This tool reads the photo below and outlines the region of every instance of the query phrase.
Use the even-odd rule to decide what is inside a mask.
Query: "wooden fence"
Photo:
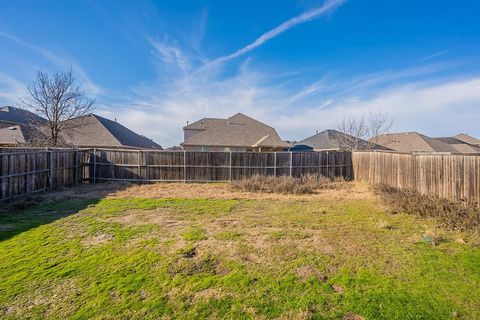
[[[279,176],[291,176],[296,177],[308,174],[317,174],[333,178],[340,177],[390,185],[395,187],[414,190],[426,195],[432,195],[454,200],[466,200],[471,202],[480,203],[480,155],[405,154],[382,152],[307,152],[303,153],[289,152],[221,152],[94,149],[1,149],[0,154],[0,200],[10,199],[20,195],[85,182],[118,181],[147,182],[165,181],[190,182],[230,181],[246,178],[254,175]]]
[[[269,153],[239,152],[156,151],[144,150],[88,149],[1,149],[0,154],[0,200],[10,199],[20,195],[32,193],[83,182],[119,181],[142,182],[171,181],[193,182],[230,181],[248,177],[256,174],[276,176],[299,176],[307,174],[319,174],[330,177],[341,177],[352,179],[351,153],[333,152],[311,153],[273,152]]]
[[[4,149],[0,154],[0,200],[15,198],[20,195],[44,191],[55,187],[72,185],[83,181],[89,178],[89,150],[62,150],[58,149],[52,150],[32,150],[15,151],[7,152]]]
[[[308,174],[319,174],[330,177],[343,177],[347,179],[352,179],[351,152],[321,152],[317,153],[271,152],[260,153],[256,152],[212,152],[190,151],[148,151],[95,149],[93,153],[92,174],[94,181],[130,181],[151,182],[156,181],[191,182],[231,181],[249,177],[254,175],[277,176],[292,176],[296,177]]]
[[[354,176],[355,180],[362,180],[374,183],[380,183],[399,188],[414,190],[424,195],[438,196],[454,201],[462,200],[480,204],[480,156],[476,155],[446,154],[403,154],[383,152],[353,152],[352,157]]]

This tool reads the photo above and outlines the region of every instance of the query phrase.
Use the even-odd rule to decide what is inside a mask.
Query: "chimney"
[[[186,124],[189,125],[189,121],[187,120]]]
[[[317,135],[319,132],[317,128],[316,133]]]
[[[117,118],[115,118],[115,122],[117,122]]]

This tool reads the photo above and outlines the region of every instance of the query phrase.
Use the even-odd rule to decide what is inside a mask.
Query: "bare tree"
[[[94,99],[89,98],[85,92],[80,87],[75,85],[75,79],[71,70],[67,71],[62,71],[56,72],[51,78],[47,73],[39,71],[35,80],[28,88],[31,98],[29,101],[22,101],[25,106],[47,119],[49,144],[56,146],[60,143],[62,132],[70,128],[79,123],[68,120],[90,113],[94,108]]]
[[[371,148],[378,144],[380,136],[384,134],[388,133],[393,125],[393,119],[387,114],[379,111],[377,112],[370,112],[368,118],[368,134],[369,142],[371,142]]]
[[[377,144],[378,136],[387,133],[391,129],[393,122],[389,115],[379,111],[380,112],[372,112],[355,117],[351,114],[342,116],[336,125],[336,129],[340,132],[339,141],[340,139],[340,149],[346,151],[352,151],[360,149],[373,149]]]

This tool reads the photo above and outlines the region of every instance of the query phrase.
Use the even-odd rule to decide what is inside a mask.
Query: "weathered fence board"
[[[331,177],[342,177],[348,179],[352,179],[351,154],[347,152],[296,153],[288,152],[268,152],[264,153],[252,152],[212,152],[190,151],[173,151],[117,150],[95,149],[95,154],[90,163],[95,181],[175,181],[194,182],[229,181],[243,179],[254,175],[279,176],[300,176],[308,174],[319,174]]]
[[[0,200],[10,199],[23,194],[33,193],[43,191],[57,187],[72,185],[81,182],[89,177],[85,168],[89,164],[85,162],[86,154],[90,151],[82,150],[63,150],[57,149],[53,150],[39,149],[36,150],[30,149],[19,151],[14,151],[10,149],[13,152],[4,152],[0,153]]]
[[[476,155],[446,154],[401,154],[385,152],[353,152],[352,156],[354,176],[355,180],[362,180],[374,183],[380,183],[399,188],[415,190],[422,194],[441,197],[456,201],[462,200],[480,204],[480,156]]]

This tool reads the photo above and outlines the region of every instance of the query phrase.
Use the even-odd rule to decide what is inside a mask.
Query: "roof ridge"
[[[116,136],[111,133],[111,131],[97,118],[102,118],[107,120],[109,120],[105,118],[97,115],[93,113],[91,113],[88,115],[86,116],[91,116],[95,118],[95,119],[108,133],[119,145],[122,145],[122,142],[119,141]]]

